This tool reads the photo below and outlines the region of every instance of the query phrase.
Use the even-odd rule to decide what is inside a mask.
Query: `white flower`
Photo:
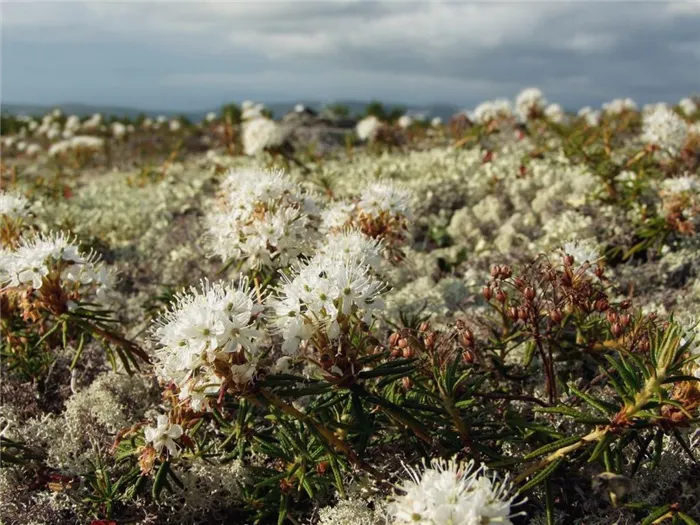
[[[562,107],[558,104],[551,104],[546,107],[544,112],[545,116],[550,120],[555,123],[559,123],[563,122],[566,115]]]
[[[183,434],[183,430],[181,426],[176,424],[171,424],[167,415],[162,414],[157,417],[157,423],[156,427],[144,427],[144,435],[146,442],[150,443],[159,455],[165,447],[171,456],[176,456],[178,452],[178,447],[174,440],[179,439]]]
[[[320,230],[323,232],[327,232],[342,229],[351,221],[354,216],[355,208],[353,204],[341,201],[338,201],[333,203],[322,212],[322,222]]]
[[[603,259],[598,248],[592,240],[577,240],[567,242],[563,245],[562,250],[563,253],[574,258],[574,264],[579,267],[587,263],[592,266],[594,266]]]
[[[208,122],[212,122],[217,119],[217,114],[214,112],[209,112],[205,117],[205,121]]]
[[[412,198],[411,192],[389,181],[381,181],[369,185],[362,191],[358,205],[360,211],[370,215],[381,215],[383,212],[393,216],[398,216],[411,217],[412,208],[411,204]]]
[[[359,121],[356,125],[356,132],[359,138],[364,141],[369,140],[373,140],[376,136],[382,124],[380,120],[375,116],[371,115],[366,117]]]
[[[249,288],[247,280],[241,280],[238,285],[216,282],[202,281],[200,289],[191,288],[187,293],[178,294],[173,307],[155,322],[151,335],[155,345],[156,374],[164,382],[173,382],[181,389],[180,400],[195,398],[200,407],[204,405],[202,396],[217,391],[220,380],[217,373],[224,366],[228,366],[234,381],[241,384],[247,383],[254,377],[258,355],[258,340],[263,336],[256,326],[262,307],[253,300],[254,292]],[[239,359],[231,362],[231,357],[234,353],[245,357],[244,363]],[[219,360],[218,368],[214,363]]]
[[[441,118],[439,117],[434,117],[431,121],[431,126],[436,128],[442,126],[443,122]]]
[[[0,215],[4,215],[13,218],[26,216],[29,212],[29,201],[22,195],[17,193],[11,192],[0,191]]]
[[[111,127],[112,135],[118,140],[123,138],[126,136],[128,131],[126,126],[119,122],[114,122]]]
[[[685,115],[692,116],[698,109],[698,107],[694,100],[690,98],[684,98],[679,102],[679,106]]]
[[[205,217],[208,232],[207,241],[213,253],[225,261],[237,259],[246,264],[247,268],[280,268],[288,266],[303,254],[309,254],[316,236],[314,225],[318,211],[314,201],[307,194],[303,193],[295,182],[280,171],[241,170],[230,172],[222,185],[224,198],[221,208],[210,213]]]
[[[400,128],[405,129],[409,128],[413,123],[414,121],[412,117],[408,115],[403,115],[398,119],[397,123]]]
[[[669,193],[674,193],[695,192],[700,191],[700,182],[697,177],[689,175],[685,175],[681,177],[666,179],[662,182],[662,186],[665,191]]]
[[[641,137],[642,141],[648,144],[657,146],[666,153],[673,155],[678,153],[686,139],[688,134],[688,126],[686,122],[674,112],[665,106],[658,106],[644,116],[643,123],[643,132]]]
[[[512,487],[507,477],[501,482],[482,465],[476,469],[474,462],[458,462],[453,459],[447,461],[434,459],[420,470],[406,467],[410,477],[399,486],[404,495],[397,496],[387,509],[394,525],[412,524],[421,525],[484,525],[491,524],[511,525],[511,508],[515,506],[514,497],[510,495]]]
[[[179,131],[182,127],[182,123],[178,120],[174,119],[169,122],[169,127],[170,131],[175,132]]]
[[[541,90],[537,88],[531,87],[530,88],[526,88],[521,91],[516,98],[515,105],[518,114],[523,120],[527,120],[532,112],[535,110],[541,110],[546,106],[547,102]]]
[[[324,241],[319,247],[317,253],[323,256],[329,260],[350,260],[358,263],[363,262],[369,266],[375,271],[379,271],[381,263],[381,240],[372,239],[358,230],[342,230],[331,232],[325,237]]]
[[[487,124],[491,121],[501,118],[506,118],[512,115],[512,107],[510,101],[507,99],[498,99],[491,101],[487,101],[480,104],[475,108],[471,116],[476,123]]]
[[[607,114],[618,115],[624,112],[629,111],[637,111],[637,104],[630,97],[625,99],[615,99],[602,105],[603,112]]]
[[[284,141],[284,135],[279,125],[274,121],[265,117],[259,116],[249,120],[245,120],[243,124],[242,135],[242,140],[245,154],[251,156],[258,154],[271,147],[280,146]]]
[[[373,311],[384,306],[379,297],[386,286],[369,273],[370,267],[362,261],[331,254],[326,250],[322,250],[319,254],[294,270],[292,277],[282,274],[282,283],[277,295],[269,304],[274,313],[274,325],[285,341],[283,351],[289,354],[293,354],[301,342],[313,338],[316,333],[334,340],[339,334],[338,315],[355,315],[366,322],[370,322]]]

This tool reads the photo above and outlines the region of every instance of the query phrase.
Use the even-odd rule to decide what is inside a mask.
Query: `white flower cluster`
[[[696,102],[692,99],[687,97],[682,99],[679,103],[680,108],[686,116],[691,116],[695,114],[698,110],[698,106]]]
[[[355,128],[357,136],[363,141],[372,140],[376,137],[382,125],[381,121],[375,116],[371,115],[362,119],[357,123]]]
[[[533,111],[541,110],[547,105],[547,101],[540,89],[533,87],[523,89],[517,96],[515,103],[516,110],[521,119],[527,120]]]
[[[660,105],[644,115],[643,124],[643,132],[641,138],[644,143],[658,147],[665,153],[672,155],[677,154],[682,147],[688,135],[688,126],[686,122],[674,112],[665,105]]]
[[[557,123],[562,123],[565,119],[566,115],[561,105],[555,103],[549,105],[545,108],[544,115],[551,121]]]
[[[114,286],[114,274],[107,269],[95,253],[82,254],[77,246],[63,233],[39,234],[28,240],[23,238],[15,250],[3,250],[0,260],[0,284],[7,288],[17,288],[27,285],[36,290],[41,289],[45,277],[56,271],[60,271],[60,278],[65,289],[78,292],[78,298],[85,298],[86,294],[93,292],[96,299],[102,303],[107,302],[107,294]]]
[[[283,144],[285,139],[282,129],[275,121],[263,116],[260,116],[243,121],[242,132],[241,138],[246,155],[253,156],[264,151],[268,148],[279,146]]]
[[[389,216],[411,218],[412,214],[412,195],[410,191],[390,181],[381,181],[366,186],[361,193],[357,208],[361,213],[372,216],[380,216],[385,214]]]
[[[507,99],[497,99],[490,101],[485,101],[477,106],[472,113],[472,117],[475,122],[482,124],[486,124],[493,120],[510,117],[512,114],[512,109],[511,102]]]
[[[0,215],[12,218],[16,218],[25,217],[29,212],[30,203],[23,195],[12,192],[0,191]]]
[[[611,115],[619,115],[625,112],[637,111],[637,105],[632,98],[626,98],[624,99],[615,99],[602,105],[602,109],[604,113]]]
[[[71,151],[87,151],[91,152],[103,150],[105,143],[103,138],[91,136],[82,135],[80,136],[75,136],[65,140],[52,144],[48,151],[49,156],[56,157],[67,153]]]
[[[341,333],[340,321],[353,315],[367,323],[371,322],[373,312],[384,305],[379,296],[385,290],[385,285],[372,274],[370,266],[363,259],[363,251],[373,252],[372,245],[357,243],[354,251],[350,242],[346,243],[347,251],[336,251],[330,247],[321,248],[316,256],[295,268],[291,276],[282,275],[282,283],[276,296],[270,302],[270,306],[274,313],[274,326],[284,340],[283,351],[292,356],[299,347],[300,343],[319,337],[335,340]]]
[[[589,106],[585,106],[578,111],[578,116],[584,119],[589,126],[594,127],[600,125],[601,115],[601,111],[595,110]]]
[[[405,129],[409,128],[414,122],[414,118],[409,115],[403,115],[398,119],[397,123],[400,128]]]
[[[409,524],[422,525],[485,525],[490,524],[511,525],[511,508],[514,504],[514,497],[510,495],[511,486],[507,479],[500,483],[493,475],[488,474],[485,466],[475,467],[473,460],[468,463],[433,459],[429,465],[424,465],[422,470],[407,468],[411,479],[404,481],[400,487],[404,494],[395,498],[388,508],[389,513],[395,525]]]
[[[259,354],[258,341],[263,334],[256,328],[258,318],[263,308],[253,300],[253,291],[249,289],[247,280],[241,280],[237,286],[216,282],[203,281],[200,290],[193,287],[186,293],[177,295],[174,306],[157,320],[151,335],[156,345],[155,353],[156,373],[164,383],[172,382],[180,388],[180,401],[188,401],[194,411],[208,410],[209,405],[208,395],[217,394],[224,379],[243,386],[253,379]]]
[[[312,247],[315,235],[314,219],[318,212],[315,202],[307,195],[301,192],[298,185],[280,171],[243,170],[230,172],[223,184],[223,209],[208,214],[206,218],[209,244],[213,252],[225,261],[235,259],[245,263],[247,268],[279,268],[288,266]]]
[[[700,182],[697,177],[690,175],[685,175],[680,177],[665,179],[662,183],[662,189],[666,192],[671,194],[686,193],[692,193],[700,191]]]

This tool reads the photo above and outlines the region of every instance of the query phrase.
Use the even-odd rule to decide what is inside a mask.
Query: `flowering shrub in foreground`
[[[414,117],[367,120],[356,131],[366,142],[349,142],[326,157],[294,150],[262,106],[251,103],[195,125],[165,117],[133,126],[51,115],[18,123],[25,136],[2,137],[9,161],[0,175],[11,191],[0,195],[3,346],[0,422],[2,522],[81,523],[274,523],[338,525],[360,524],[691,523],[700,518],[700,495],[695,488],[698,408],[698,315],[699,307],[697,107],[693,100],[641,108],[624,98],[570,115],[536,89],[527,89],[514,102],[496,99],[430,128]],[[104,155],[91,155],[91,164],[135,161],[136,171],[94,174],[83,167],[80,151],[68,149],[55,157],[27,156],[28,141],[42,142],[42,152],[78,133],[104,140]],[[204,134],[213,150],[199,157],[179,148],[194,132]],[[95,255],[58,230],[73,231],[103,256]],[[289,174],[265,169],[281,160],[295,163]],[[174,145],[164,163],[153,154]],[[104,365],[122,357],[114,372]]]

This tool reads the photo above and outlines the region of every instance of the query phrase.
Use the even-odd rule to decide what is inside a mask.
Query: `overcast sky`
[[[2,1],[2,102],[46,104],[68,102],[129,106],[150,109],[199,110],[242,99],[281,101],[379,98],[388,102],[415,103],[447,102],[469,107],[484,99],[514,96],[523,86],[539,86],[551,100],[572,108],[629,95],[639,102],[673,101],[700,91],[700,1],[671,3],[579,1],[523,2],[362,1],[206,2],[7,2]]]

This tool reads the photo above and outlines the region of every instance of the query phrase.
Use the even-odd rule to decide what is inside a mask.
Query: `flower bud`
[[[631,306],[632,302],[628,299],[629,300],[624,300],[624,301],[620,303],[619,307],[624,310],[629,309]]]
[[[525,285],[526,284],[524,280],[522,278],[518,277],[514,279],[514,283],[515,285],[518,289],[522,289]]]
[[[507,296],[503,290],[499,289],[496,293],[496,298],[499,302],[504,303],[506,302]]]
[[[522,308],[518,308],[518,317],[521,321],[525,322],[527,320],[528,316],[528,312],[526,308],[520,307]]]
[[[626,313],[620,316],[620,323],[621,323],[623,327],[625,327],[629,326],[632,320],[632,316],[631,315]]]
[[[406,390],[407,391],[411,389],[412,387],[412,382],[410,378],[411,377],[403,377],[402,380],[402,385],[405,391]]]
[[[402,355],[402,351],[400,348],[396,347],[394,347],[391,351],[391,357],[397,358],[401,356]]]
[[[518,309],[515,307],[509,307],[507,310],[507,314],[510,319],[517,320],[518,318]]]
[[[419,331],[423,332],[427,332],[430,328],[430,326],[428,322],[423,322],[419,327]]]
[[[405,359],[409,359],[413,357],[414,357],[415,353],[414,349],[409,346],[403,349],[403,354],[402,354]]]
[[[399,348],[404,349],[408,347],[409,345],[409,344],[407,340],[408,339],[403,338],[399,339],[398,344]]]
[[[561,323],[561,322],[563,318],[563,314],[561,310],[557,309],[550,311],[549,316],[552,321],[557,324]]]
[[[389,339],[389,343],[390,347],[393,347],[397,345],[400,338],[400,334],[397,332],[393,333],[392,333]]]
[[[498,265],[494,265],[491,270],[490,275],[491,273],[492,278],[496,279],[500,275],[501,271],[500,267]]]
[[[613,310],[608,310],[606,316],[607,321],[612,324],[617,322],[618,320],[618,314]]]
[[[611,331],[614,337],[620,337],[624,332],[624,330],[622,326],[618,323],[613,323],[611,327]]]
[[[564,257],[564,264],[568,267],[572,267],[574,264],[575,260],[573,256],[568,254],[567,253]]]
[[[524,291],[524,295],[525,297],[528,301],[532,301],[535,297],[535,292],[534,288],[530,287],[526,287]]]
[[[473,334],[471,330],[467,329],[462,334],[462,343],[463,345],[468,347],[473,346],[474,342]]]
[[[643,339],[639,342],[638,347],[639,351],[647,353],[650,349],[650,344],[649,340],[645,338],[646,339]]]
[[[466,364],[473,364],[475,360],[475,355],[473,351],[469,349],[468,349],[463,352],[463,358]]]
[[[484,286],[482,290],[482,294],[484,298],[488,301],[490,301],[492,297],[493,293],[492,289],[488,286]]]
[[[604,268],[601,266],[597,266],[594,272],[597,278],[598,277],[600,280],[603,276],[604,274]]]
[[[609,306],[608,300],[604,299],[599,299],[594,303],[594,307],[596,311],[601,312],[608,310]]]
[[[512,270],[509,266],[505,265],[501,267],[501,272],[502,278],[506,279],[512,276]]]

